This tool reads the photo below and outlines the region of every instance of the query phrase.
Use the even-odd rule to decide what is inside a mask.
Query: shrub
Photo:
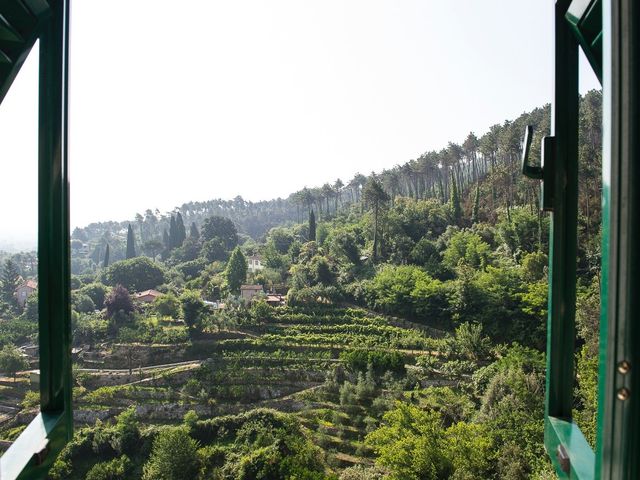
[[[132,467],[132,463],[126,455],[124,455],[107,462],[101,462],[94,465],[88,472],[86,476],[86,480],[124,480],[129,478],[128,474]]]
[[[142,480],[177,480],[197,478],[200,467],[200,458],[198,454],[199,443],[189,436],[188,431],[183,427],[171,427],[161,430],[153,442],[152,453],[143,470]]]
[[[77,292],[73,292],[72,297],[73,309],[81,313],[88,313],[93,312],[96,308],[96,306],[92,299],[88,295]]]
[[[96,283],[91,283],[81,288],[78,292],[86,295],[90,297],[94,304],[96,308],[101,309],[103,308],[105,298],[109,290],[109,289],[105,284],[94,282]]]
[[[107,296],[105,300],[105,304],[107,311],[107,316],[111,319],[116,313],[122,312],[127,315],[134,311],[134,306],[130,295],[127,289],[121,285],[116,285]]]
[[[174,318],[178,318],[180,315],[180,303],[175,295],[171,291],[169,293],[162,295],[156,299],[154,303],[154,307],[156,311],[159,315]]]
[[[185,291],[180,297],[180,305],[181,303],[185,324],[190,328],[197,328],[200,324],[201,317],[205,311],[205,306],[198,292],[194,291]]]

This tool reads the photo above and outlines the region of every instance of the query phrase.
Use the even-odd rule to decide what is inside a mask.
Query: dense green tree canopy
[[[150,259],[146,257],[138,257],[136,258],[116,262],[109,267],[102,275],[103,281],[108,285],[114,286],[119,284],[132,291],[142,291],[155,288],[165,282],[165,271],[159,264],[155,263]]]
[[[211,240],[217,237],[222,242],[226,250],[231,250],[238,245],[238,235],[236,227],[233,221],[228,218],[219,216],[213,216],[205,219],[202,228],[201,234],[205,241]]]

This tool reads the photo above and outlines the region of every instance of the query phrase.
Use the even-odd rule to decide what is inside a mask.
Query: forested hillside
[[[409,480],[436,479],[554,479],[543,445],[543,431],[549,218],[539,211],[539,185],[520,174],[521,136],[527,123],[535,127],[531,158],[539,158],[540,139],[549,129],[550,108],[542,107],[484,133],[381,172],[294,192],[288,199],[251,204],[240,199],[187,204],[165,215],[148,211],[130,222],[97,223],[74,231],[72,291],[74,359],[74,400],[78,433],[55,464],[51,477],[94,480],[135,478]],[[593,445],[595,432],[600,262],[601,93],[592,90],[581,100],[578,283],[575,407],[576,420]],[[12,294],[20,278],[34,277],[34,255],[4,257],[0,309],[0,370],[6,374],[0,393],[20,411],[12,420],[0,420],[0,439],[13,440],[36,410],[37,398],[16,350],[37,339],[35,294],[20,308]]]
[[[396,198],[434,199],[446,204],[450,199],[454,184],[461,208],[456,220],[464,226],[472,221],[496,222],[499,211],[503,210],[509,215],[513,206],[527,206],[533,211],[537,210],[539,189],[536,184],[525,179],[520,173],[521,144],[525,125],[531,124],[534,128],[531,157],[535,159],[540,156],[540,139],[549,132],[550,109],[548,105],[491,128],[479,137],[472,131],[462,143],[450,143],[438,151],[430,151],[387,170],[368,175],[358,173],[350,180],[337,179],[334,183],[296,191],[287,198],[253,203],[246,201],[239,196],[232,200],[216,200],[186,203],[170,212],[146,211],[127,221],[95,223],[74,230],[72,237],[76,241],[73,270],[77,274],[93,269],[103,261],[105,247],[110,244],[111,261],[125,258],[126,227],[132,223],[140,254],[152,256],[167,247],[166,234],[170,231],[171,217],[180,214],[180,220],[188,230],[193,222],[199,229],[206,218],[216,215],[231,219],[241,234],[259,240],[273,227],[303,222],[312,207],[320,221],[331,218],[360,204],[364,185],[373,176],[378,179],[393,204]],[[581,215],[586,235],[597,229],[599,216],[601,92],[592,91],[582,99],[580,124],[581,142]]]

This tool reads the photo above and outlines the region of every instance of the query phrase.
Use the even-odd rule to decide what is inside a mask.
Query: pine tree
[[[103,268],[107,268],[109,266],[110,248],[109,244],[107,243],[105,250],[105,253],[103,263]]]
[[[3,267],[0,286],[2,287],[2,296],[5,302],[12,304],[14,303],[14,294],[19,285],[20,279],[20,275],[17,266],[11,259],[7,259]]]
[[[316,226],[315,215],[313,210],[310,210],[309,214],[309,218],[308,222],[309,226],[309,241],[316,241]]]
[[[363,203],[373,210],[374,223],[373,228],[373,244],[372,259],[374,263],[377,261],[380,241],[380,218],[382,212],[390,198],[384,189],[380,181],[375,176],[371,176],[367,181],[362,191]]]
[[[455,225],[460,225],[462,217],[461,207],[457,184],[452,170],[450,173],[451,188],[450,189],[450,198],[454,219]]]
[[[473,207],[472,214],[472,223],[476,223],[478,221],[479,209],[480,193],[479,182],[476,183],[476,188]]]
[[[234,293],[239,291],[241,285],[246,281],[247,271],[247,262],[245,257],[239,247],[236,247],[232,253],[224,273],[229,290]]]
[[[192,237],[194,239],[198,239],[200,235],[197,226],[195,222],[192,222],[191,226],[190,227],[190,237]]]
[[[184,225],[182,215],[178,211],[176,221],[176,242],[175,247],[180,247],[183,243],[186,238],[186,230]]]
[[[133,230],[131,224],[129,224],[128,229],[127,239],[126,252],[126,259],[130,259],[136,257],[135,245],[134,236]]]

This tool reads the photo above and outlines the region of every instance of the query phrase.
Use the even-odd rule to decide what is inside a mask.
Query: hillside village
[[[76,433],[49,474],[53,479],[176,478],[227,479],[540,479],[555,478],[542,446],[547,282],[548,219],[538,211],[537,186],[519,175],[519,133],[523,124],[533,124],[538,136],[548,129],[549,106],[496,126],[479,138],[471,133],[462,145],[454,144],[383,172],[298,191],[288,199],[254,204],[240,199],[186,204],[167,215],[149,211],[131,221],[94,224],[75,230],[71,239],[72,261],[73,396]],[[37,276],[33,253],[1,254],[0,356],[0,449],[9,446],[38,411]],[[580,198],[577,384],[576,388],[577,420],[590,443],[595,441],[597,346],[599,259],[599,178],[586,175]],[[598,166],[600,92],[591,92],[582,99],[583,167],[592,174]]]

